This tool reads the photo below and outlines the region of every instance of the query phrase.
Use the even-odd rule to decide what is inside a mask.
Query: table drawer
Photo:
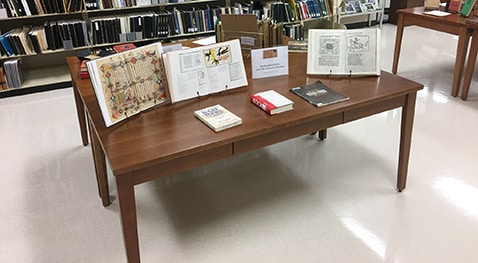
[[[233,147],[234,155],[242,154],[243,153],[270,145],[300,136],[316,131],[322,130],[342,123],[342,113],[336,113],[336,114],[325,117],[318,119],[299,123],[276,130],[252,137],[252,138],[245,139],[234,143]]]

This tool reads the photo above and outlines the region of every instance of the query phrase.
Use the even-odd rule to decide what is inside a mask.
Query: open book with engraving
[[[108,127],[140,112],[155,106],[169,102],[168,89],[165,72],[161,62],[162,44],[159,42],[138,48],[89,61],[87,63],[88,72],[106,125]]]
[[[380,65],[380,28],[363,28],[361,29],[309,29],[307,63],[307,74],[328,75],[380,75],[381,66]]]

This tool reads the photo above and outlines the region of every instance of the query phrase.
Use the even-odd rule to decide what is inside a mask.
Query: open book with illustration
[[[154,106],[172,102],[176,102],[247,85],[247,80],[239,41],[238,39],[211,45],[163,52],[165,48],[158,42],[87,62],[88,71],[106,126],[108,127],[138,113]]]
[[[171,101],[176,102],[196,97],[244,86],[248,85],[242,54],[240,43],[238,39],[222,42],[205,46],[168,52],[163,54],[163,59],[166,70],[170,91]]]
[[[380,65],[380,28],[364,28],[360,29],[342,29],[338,30],[332,29],[309,29],[307,63],[307,74],[330,75],[380,75],[381,66]]]
[[[165,72],[161,62],[162,44],[159,42],[94,60],[87,61],[87,66],[90,77],[106,126],[108,127],[140,112],[155,106],[169,102],[168,89]]]

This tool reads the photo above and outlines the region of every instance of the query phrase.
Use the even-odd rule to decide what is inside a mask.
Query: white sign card
[[[284,75],[288,75],[288,46],[277,46],[273,47],[258,49],[252,49],[251,52],[252,74],[252,79]]]

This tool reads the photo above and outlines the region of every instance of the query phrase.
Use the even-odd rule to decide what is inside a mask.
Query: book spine
[[[254,94],[251,94],[250,98],[251,102],[266,112],[270,114],[271,114],[271,111],[277,107],[262,97]]]

